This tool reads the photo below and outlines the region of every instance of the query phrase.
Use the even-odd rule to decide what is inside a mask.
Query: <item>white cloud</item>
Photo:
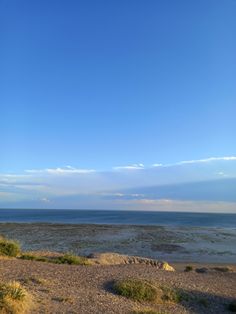
[[[146,167],[141,163],[137,163],[129,165],[123,166],[119,166],[113,167],[113,170],[139,170],[151,168],[166,167],[170,167],[190,164],[207,163],[213,162],[216,161],[236,161],[236,156],[227,156],[223,157],[211,157],[203,159],[189,160],[180,161],[175,163],[166,164],[158,163],[153,164],[151,167]],[[31,174],[41,174],[39,173],[46,174],[86,174],[96,172],[96,170],[92,169],[82,169],[73,167],[69,165],[68,165],[64,167],[53,168],[39,169],[33,169],[25,170],[26,173]],[[10,174],[6,174],[5,177],[15,177],[18,175]]]
[[[225,172],[221,171],[220,171],[216,173],[218,176],[224,177],[228,177],[228,176]]]
[[[67,166],[63,168],[56,168],[38,169],[40,170],[35,169],[25,170],[25,172],[33,174],[41,173],[54,174],[86,174],[91,173],[96,171],[92,169],[81,169],[75,168],[71,166]]]
[[[135,170],[144,169],[144,165],[141,163],[137,164],[135,164],[124,166],[119,166],[112,168],[115,170]]]
[[[236,156],[230,156],[228,157],[211,157],[203,159],[193,160],[186,161],[182,161],[176,164],[182,165],[180,164],[187,164],[202,163],[206,163],[214,161],[229,161],[236,160]]]
[[[104,171],[96,171],[92,169],[82,169],[73,167],[69,165],[63,167],[55,168],[35,169],[27,170],[22,174],[0,174],[0,201],[4,199],[7,201],[22,199],[32,200],[32,197],[40,202],[41,199],[47,198],[53,201],[51,204],[55,204],[54,197],[68,197],[68,204],[70,204],[70,197],[75,197],[72,195],[80,195],[88,193],[92,195],[97,195],[98,199],[113,205],[109,202],[125,202],[133,199],[138,201],[131,206],[155,207],[157,205],[164,206],[164,201],[151,200],[147,197],[155,198],[151,191],[147,195],[148,187],[198,182],[205,182],[213,180],[236,178],[236,156],[225,157],[211,157],[203,159],[189,160],[181,161],[171,164],[156,164],[152,166],[145,166],[141,163],[137,163]],[[228,192],[222,191],[222,195],[225,193],[223,200],[230,200],[235,199],[230,191]],[[163,198],[173,197],[173,194],[158,194],[158,197]],[[193,197],[187,188],[185,196]],[[89,204],[92,202],[89,198],[86,202]],[[82,204],[80,199],[77,204]],[[198,199],[202,199],[200,193]],[[9,192],[15,194],[5,194]],[[204,194],[204,191],[203,198],[206,199]],[[84,200],[84,206],[86,205]]]
[[[49,203],[51,201],[47,198],[42,198],[41,201],[45,203]]]
[[[182,161],[170,164],[160,164],[162,163],[153,164],[152,167],[169,167],[183,165],[190,164],[207,163],[213,162],[216,161],[236,161],[236,156],[227,156],[223,157],[211,157],[203,159],[189,160]]]

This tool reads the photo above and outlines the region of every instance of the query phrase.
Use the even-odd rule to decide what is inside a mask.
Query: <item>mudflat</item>
[[[21,244],[23,250],[42,250],[62,252],[72,252],[78,255],[86,255],[97,252],[113,252],[123,254],[140,256],[164,260],[171,262],[224,263],[228,263],[232,264],[236,263],[236,229],[192,227],[134,226],[136,225],[121,225],[71,224],[31,223],[0,223],[0,234],[12,239],[18,240]]]

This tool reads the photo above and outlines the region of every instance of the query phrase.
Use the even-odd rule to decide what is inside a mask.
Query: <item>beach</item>
[[[0,257],[0,281],[5,282],[17,281],[30,293],[34,301],[34,307],[24,313],[48,313],[117,314],[150,313],[181,314],[207,314],[212,313],[216,314],[229,313],[228,307],[231,302],[235,302],[236,288],[236,249],[235,244],[236,230],[232,228],[212,228],[206,227],[131,225],[35,223],[0,223],[0,234],[9,239],[16,239],[21,245],[22,254],[26,254],[26,260],[16,257]],[[155,285],[165,286],[169,289],[175,290],[188,297],[178,302],[153,303],[136,301],[117,294],[112,287],[114,281],[130,278]],[[53,259],[66,253],[88,257],[89,265],[73,265],[50,263]],[[94,255],[107,257],[92,263]],[[160,267],[162,261],[167,261],[168,268]],[[41,258],[28,260],[27,254]]]

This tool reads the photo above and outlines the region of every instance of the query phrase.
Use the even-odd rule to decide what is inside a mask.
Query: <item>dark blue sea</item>
[[[197,213],[175,212],[158,212],[136,211],[99,210],[76,210],[34,209],[0,209],[0,222],[19,222],[31,223],[35,222],[39,223],[43,223],[80,224],[118,224],[141,225],[185,226],[208,227],[236,228],[236,214]]]

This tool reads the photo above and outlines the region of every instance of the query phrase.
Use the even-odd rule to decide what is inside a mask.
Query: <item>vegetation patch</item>
[[[20,256],[20,259],[28,260],[45,262],[57,264],[61,264],[78,265],[88,265],[90,264],[88,259],[85,257],[78,256],[68,253],[67,253],[63,255],[55,258],[49,257],[38,256],[30,254],[24,254]]]
[[[45,262],[49,262],[49,258],[44,257],[40,256],[37,256],[29,254],[22,254],[20,257],[20,259],[27,260],[38,261]]]
[[[16,257],[19,253],[20,255],[20,245],[17,241],[9,240],[1,236],[0,239],[0,255],[12,257]]]
[[[214,267],[213,270],[220,272],[229,272],[233,270],[229,267]]]
[[[54,263],[62,264],[79,265],[88,265],[89,263],[88,259],[85,257],[78,256],[68,253],[54,259],[53,260]]]
[[[160,286],[154,285],[148,281],[136,279],[125,279],[121,280],[115,282],[113,286],[115,292],[118,294],[137,301],[143,301],[154,302],[159,304],[168,303],[178,303],[182,301],[189,301],[189,295],[181,291],[181,290],[164,286]]]
[[[33,303],[31,297],[27,291],[23,288],[19,282],[12,282],[8,283],[0,283],[0,312],[3,313],[19,314],[28,313],[31,311]]]
[[[137,301],[155,301],[155,300],[157,296],[157,292],[156,288],[149,283],[148,282],[136,279],[126,279],[128,280],[124,280],[116,281],[114,284],[114,289],[116,293],[125,297],[130,298]]]
[[[193,267],[191,265],[187,265],[189,266],[186,266],[184,271],[187,272],[193,271]]]
[[[185,293],[184,293],[178,289],[166,287],[162,286],[161,289],[162,291],[161,300],[165,302],[178,303],[180,303],[182,301],[187,301],[189,300],[189,296]]]

